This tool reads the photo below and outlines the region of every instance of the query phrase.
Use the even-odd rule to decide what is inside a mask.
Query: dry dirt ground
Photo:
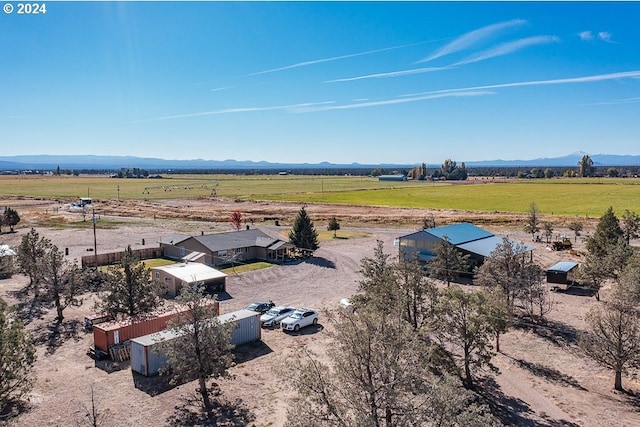
[[[613,393],[613,373],[600,367],[585,357],[576,344],[576,334],[585,329],[584,314],[597,303],[594,298],[576,293],[554,293],[554,308],[545,327],[515,326],[501,340],[501,351],[492,359],[499,372],[484,371],[487,392],[498,402],[496,409],[507,424],[529,426],[640,426],[640,400],[632,394]],[[535,260],[545,269],[560,260],[580,260],[580,254],[546,251],[544,243],[531,243],[531,237],[521,232],[523,217],[513,214],[431,211],[403,209],[342,207],[309,205],[307,209],[319,229],[333,213],[339,216],[343,231],[364,231],[367,237],[325,241],[312,259],[228,277],[228,294],[221,303],[222,313],[241,308],[253,300],[270,299],[279,304],[335,309],[339,300],[356,292],[360,259],[372,255],[377,239],[383,241],[386,252],[394,253],[393,239],[400,235],[415,231],[424,216],[433,215],[438,225],[463,220],[472,222],[496,233],[535,246]],[[103,424],[109,426],[140,426],[163,425],[181,399],[195,390],[195,382],[173,388],[163,387],[159,379],[146,380],[132,373],[128,365],[97,362],[85,355],[93,336],[80,328],[83,316],[91,311],[94,295],[85,295],[83,305],[65,310],[66,318],[58,335],[52,334],[53,315],[50,311],[34,312],[28,326],[37,340],[36,382],[25,411],[8,423],[17,426],[54,425],[64,426],[77,425],[90,405],[92,387]],[[257,226],[271,234],[284,233],[300,205],[216,200],[185,201],[125,203],[121,201],[100,202],[100,215],[106,219],[118,214],[120,223],[115,229],[97,228],[96,237],[99,252],[118,251],[129,245],[135,248],[156,245],[160,236],[176,232],[195,233],[229,230],[228,213],[238,209]],[[250,426],[281,426],[286,418],[287,403],[293,396],[286,378],[287,367],[305,347],[324,357],[330,344],[321,318],[320,325],[297,334],[286,334],[278,330],[263,330],[262,341],[239,350],[238,365],[231,369],[235,379],[219,381],[225,397],[231,401],[239,399],[254,418]],[[23,220],[15,233],[0,235],[0,244],[16,245],[31,226],[61,248],[68,248],[71,260],[89,254],[94,242],[92,228],[56,228],[40,226],[50,220],[81,221],[80,213],[70,213],[56,204],[41,200],[0,200],[0,205],[9,204],[18,208]],[[0,281],[0,296],[12,303],[19,303],[19,292],[28,281],[20,275]],[[622,379],[629,390],[640,391],[634,371]],[[561,218],[543,218],[554,222],[557,233],[569,233]],[[578,237],[577,250],[583,249],[582,239]],[[280,227],[273,226],[275,218],[282,222]],[[592,230],[593,220],[584,231]]]

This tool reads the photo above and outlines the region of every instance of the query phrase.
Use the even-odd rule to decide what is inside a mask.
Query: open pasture
[[[83,197],[91,197],[95,199],[149,200],[172,199],[184,199],[216,196],[221,197],[251,199],[266,196],[286,198],[288,194],[331,191],[341,191],[392,188],[400,183],[380,182],[375,178],[366,177],[267,175],[163,175],[162,179],[149,178],[141,179],[121,179],[104,176],[59,176],[21,175],[19,176],[0,176],[0,196],[31,197],[68,200]]]
[[[535,202],[540,213],[567,216],[580,216],[599,217],[611,205],[619,215],[626,209],[637,212],[639,208],[640,192],[640,181],[624,179],[616,180],[582,180],[562,179],[560,180],[514,180],[509,182],[464,184],[452,183],[434,185],[426,183],[408,183],[399,189],[396,182],[396,188],[370,190],[296,194],[275,197],[266,195],[265,199],[320,203],[443,209],[474,211],[527,213],[531,203]]]
[[[147,200],[205,198],[213,196],[244,200],[263,200],[367,206],[382,206],[433,209],[447,209],[469,211],[526,213],[534,201],[542,214],[598,217],[611,205],[618,215],[626,209],[637,211],[640,198],[640,179],[619,178],[559,179],[513,180],[497,182],[482,180],[462,182],[383,182],[371,177],[270,175],[252,176],[230,175],[172,175],[162,179],[117,179],[105,177],[0,176],[0,197],[5,196],[69,199],[88,196],[98,199]]]

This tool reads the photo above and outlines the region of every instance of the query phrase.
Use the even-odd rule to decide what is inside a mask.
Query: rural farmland
[[[117,179],[106,177],[0,176],[0,184],[2,196],[56,199],[68,203],[80,197],[91,197],[97,200],[150,201],[222,198],[241,201],[267,201],[389,207],[425,209],[448,209],[464,211],[526,213],[531,202],[535,202],[542,214],[598,218],[610,205],[618,212],[635,209],[640,198],[640,178],[592,178],[516,179],[500,180],[480,179],[461,182],[384,182],[372,177],[340,176],[244,176],[224,175],[198,176],[169,175],[162,179]]]
[[[542,218],[553,222],[557,233],[572,235],[565,223],[576,215],[542,207],[546,196],[551,204],[557,189],[574,190],[580,197],[564,193],[562,203],[586,206],[580,199],[596,200],[604,186],[619,197],[613,206],[618,213],[638,190],[638,182],[623,180],[593,184],[580,180],[520,181],[495,184],[476,183],[458,184],[384,183],[391,188],[363,189],[360,180],[375,188],[377,181],[363,178],[337,177],[343,191],[307,191],[306,197],[350,195],[342,201],[307,202],[307,209],[322,234],[321,247],[310,261],[282,265],[230,275],[226,286],[231,298],[220,302],[222,314],[242,308],[251,301],[271,299],[278,303],[333,311],[342,297],[353,295],[358,290],[360,260],[371,255],[377,241],[384,242],[385,251],[394,254],[393,241],[399,236],[416,230],[424,217],[432,215],[438,225],[472,219],[498,234],[534,246],[535,261],[546,268],[567,257],[580,263],[585,241],[577,238],[575,254],[547,251],[544,243],[531,243],[531,236],[521,230],[528,206],[533,200],[540,206]],[[482,374],[494,379],[503,406],[513,425],[552,426],[580,426],[637,425],[640,421],[631,397],[611,392],[611,373],[581,354],[574,335],[585,328],[585,313],[598,302],[591,297],[558,292],[546,329],[523,325],[511,329],[501,339],[502,352],[493,359],[499,374],[488,371]],[[88,390],[93,388],[108,425],[160,425],[171,415],[178,401],[193,390],[192,382],[157,393],[135,382],[128,364],[106,365],[95,362],[85,354],[93,337],[77,327],[90,311],[97,295],[85,294],[82,305],[69,308],[63,334],[55,341],[50,340],[54,312],[46,311],[27,325],[37,339],[36,382],[26,411],[11,421],[11,425],[26,426],[47,422],[56,425],[76,424],[89,403]],[[101,219],[97,223],[98,252],[107,252],[156,245],[161,237],[173,233],[199,234],[230,230],[229,213],[237,209],[254,221],[253,225],[286,238],[295,213],[301,204],[302,188],[318,184],[318,178],[294,177],[264,184],[260,198],[194,196],[163,191],[164,198],[150,199],[133,191],[152,182],[81,177],[68,178],[69,188],[102,188],[106,192],[116,184],[120,184],[121,199],[89,190]],[[241,362],[231,370],[235,377],[219,382],[228,399],[240,399],[254,418],[247,426],[282,426],[294,392],[291,388],[273,390],[285,363],[306,348],[325,358],[330,341],[324,329],[331,330],[321,310],[320,328],[297,335],[286,335],[277,330],[264,330],[261,343],[241,351]],[[90,220],[82,219],[82,213],[44,195],[61,183],[55,179],[41,181],[21,196],[11,194],[14,185],[3,185],[1,205],[15,206],[22,216],[16,233],[3,234],[0,241],[15,247],[32,226],[61,248],[68,248],[70,259],[80,259],[94,243]],[[443,192],[485,192],[487,196],[456,210],[435,207],[398,207],[406,193],[427,195],[430,188]],[[0,296],[12,303],[19,303],[19,292],[29,280],[19,274],[0,282]],[[389,191],[386,207],[372,200],[370,207],[358,195]],[[227,191],[246,191],[253,181],[241,177],[230,179]],[[342,225],[335,240],[324,227],[331,214],[338,217]],[[591,233],[601,212],[589,204],[590,218],[585,220],[584,235]],[[498,216],[493,208],[497,192],[509,202]],[[634,370],[624,380],[629,390],[639,390]],[[266,199],[278,192],[281,201]],[[74,376],[74,387],[68,387],[68,378]],[[279,226],[274,225],[274,218],[282,218]],[[132,199],[121,198],[129,190]],[[423,203],[428,206],[432,201],[426,197]]]

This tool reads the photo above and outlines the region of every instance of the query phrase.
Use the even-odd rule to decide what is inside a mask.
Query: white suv
[[[285,318],[281,320],[280,324],[283,331],[298,331],[302,328],[311,325],[316,325],[318,322],[318,314],[315,310],[307,308],[301,308],[295,310],[290,316]]]

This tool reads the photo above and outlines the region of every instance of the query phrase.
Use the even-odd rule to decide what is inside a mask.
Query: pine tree
[[[329,221],[327,226],[327,230],[329,231],[333,231],[334,233],[333,237],[336,238],[336,234],[337,230],[340,230],[340,225],[336,217],[332,216]]]
[[[307,214],[305,207],[302,206],[295,219],[292,231],[290,232],[289,237],[290,242],[298,248],[313,251],[319,248],[318,239],[318,234],[314,227],[313,222]]]

